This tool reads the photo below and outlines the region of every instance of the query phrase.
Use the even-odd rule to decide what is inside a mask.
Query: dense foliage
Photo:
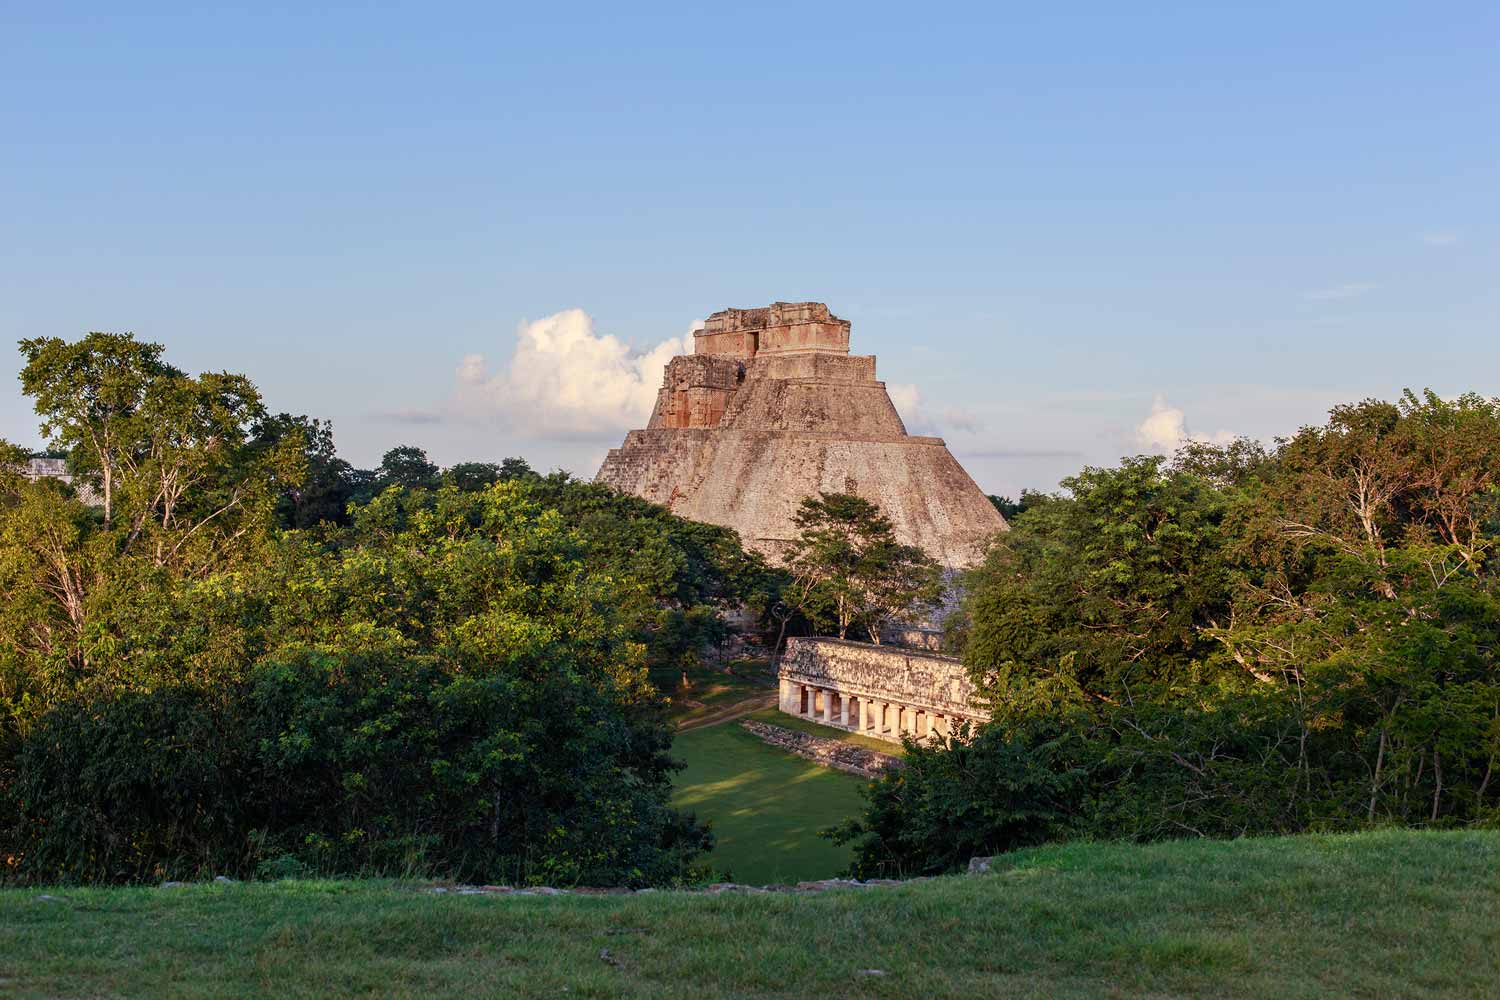
[[[0,853],[13,880],[118,881],[282,871],[428,873],[475,880],[654,885],[688,877],[707,834],[667,805],[673,766],[661,699],[645,680],[648,661],[688,658],[717,637],[722,609],[771,603],[780,581],[728,531],[682,521],[661,508],[556,474],[541,477],[517,460],[439,470],[418,448],[392,448],[379,469],[362,473],[336,457],[326,423],[266,412],[252,383],[238,375],[188,376],[163,363],[159,346],[96,333],[81,342],[25,341],[23,384],[76,476],[74,486],[22,476],[23,453],[7,445],[0,459]]]
[[[1500,564],[1500,402],[1469,395],[1454,401],[1409,393],[1397,404],[1371,401],[1335,408],[1324,426],[1308,427],[1269,451],[1249,442],[1189,446],[1172,461],[1137,457],[1113,469],[1086,469],[1055,496],[1033,495],[970,579],[965,618],[954,634],[995,719],[967,742],[911,748],[906,769],[875,787],[866,816],[843,832],[859,842],[859,872],[947,870],[973,855],[1073,837],[1229,836],[1380,825],[1493,825],[1500,820],[1500,783],[1493,779],[1500,748]]]

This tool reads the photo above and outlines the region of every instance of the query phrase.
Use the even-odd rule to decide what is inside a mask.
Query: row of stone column
[[[798,685],[799,690],[795,697],[796,714],[823,724],[872,735],[894,738],[906,735],[922,738],[934,735],[946,736],[950,733],[951,718],[927,708],[912,706],[889,700],[862,698],[845,694],[836,690],[809,685]]]

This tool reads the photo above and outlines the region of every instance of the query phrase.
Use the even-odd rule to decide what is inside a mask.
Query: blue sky
[[[877,355],[914,428],[942,434],[984,488],[1009,494],[1193,434],[1272,436],[1318,420],[1331,403],[1415,388],[1500,394],[1500,8],[1493,4],[1017,5],[550,5],[320,5],[319,9],[0,3],[0,338],[124,330],[165,343],[178,366],[249,373],[274,408],[332,418],[341,451],[365,465],[394,443],[421,444],[441,463],[515,455],[589,476],[657,380],[637,361],[719,307],[817,298],[854,323],[854,350]],[[0,437],[36,443],[29,405],[11,379],[0,384]]]

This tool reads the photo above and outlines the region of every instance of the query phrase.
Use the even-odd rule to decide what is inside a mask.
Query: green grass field
[[[700,820],[711,820],[718,842],[709,860],[716,870],[731,874],[736,881],[757,885],[824,878],[836,875],[848,865],[849,849],[818,837],[818,831],[860,812],[862,779],[822,767],[769,746],[732,722],[680,733],[675,740],[673,754],[688,765],[675,779],[674,805],[695,812]]]
[[[811,998],[1172,997],[1492,997],[1500,980],[1500,834],[1383,832],[1356,836],[1124,846],[1084,845],[1019,852],[996,875],[946,878],[889,889],[843,890],[808,896],[651,894],[620,897],[435,896],[394,882],[271,883],[162,889],[61,889],[0,892],[0,995],[8,997],[444,997]]]
[[[654,668],[649,671],[650,680],[670,701],[669,715],[676,723],[688,725],[711,716],[740,702],[759,696],[773,696],[776,690],[776,677],[769,661],[758,659],[740,659],[729,665],[729,670],[700,665],[687,668]],[[682,685],[684,675],[688,682],[687,688]]]

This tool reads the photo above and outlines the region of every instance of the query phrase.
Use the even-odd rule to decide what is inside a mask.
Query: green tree
[[[360,484],[353,466],[337,456],[330,421],[281,413],[262,417],[254,428],[254,441],[257,447],[267,449],[290,447],[299,450],[305,471],[300,483],[283,484],[277,500],[277,523],[283,527],[305,529],[323,523],[348,524],[348,505],[356,499]]]
[[[843,832],[855,840],[860,873],[947,870],[966,852],[987,853],[1046,839],[1229,836],[1359,828],[1372,824],[1493,825],[1500,816],[1500,675],[1500,587],[1494,555],[1500,529],[1500,400],[1407,393],[1395,403],[1370,400],[1335,407],[1323,424],[1307,427],[1269,449],[1244,441],[1188,448],[1168,468],[1157,458],[1127,459],[1116,469],[1090,469],[1065,483],[1068,493],[1035,500],[970,579],[965,659],[995,716],[968,741],[928,748],[874,791],[865,818]]]
[[[305,467],[296,442],[261,447],[252,440],[251,429],[264,415],[258,392],[244,376],[214,372],[193,378],[162,362],[158,345],[139,344],[126,335],[92,334],[75,344],[51,340],[22,341],[22,383],[34,394],[44,430],[69,449],[73,471],[106,500],[101,519],[57,481],[8,477],[2,485],[5,516],[0,532],[0,590],[7,598],[0,612],[0,669],[6,676],[3,686],[18,700],[132,675],[129,654],[142,648],[129,640],[145,607],[189,582],[199,582],[244,565],[269,539],[276,493],[300,482]]]
[[[35,399],[35,410],[42,418],[41,433],[52,440],[54,447],[68,451],[77,474],[98,477],[106,526],[113,523],[118,483],[128,462],[142,447],[141,437],[148,422],[140,416],[151,384],[183,374],[161,360],[162,345],[137,341],[132,335],[95,332],[73,344],[57,338],[32,338],[19,342],[25,365],[20,375],[23,391]]]
[[[504,459],[500,464],[499,473],[501,479],[513,479],[531,477],[537,475],[523,458],[512,457]]]
[[[400,445],[385,452],[376,474],[381,490],[392,485],[410,489],[435,487],[439,481],[439,468],[431,462],[423,449],[409,445]]]
[[[1189,474],[1164,471],[1161,458],[1135,458],[1116,469],[1090,468],[1062,483],[1068,494],[1052,496],[1031,495],[1029,509],[1008,532],[998,537],[985,562],[967,577],[966,613],[971,622],[963,657],[995,708],[1004,712],[1033,701],[1054,706],[1082,699],[1125,699],[1133,685],[1190,682],[1198,675],[1196,663],[1213,645],[1198,629],[1222,619],[1228,608],[1229,582],[1222,552],[1221,526],[1228,500],[1203,480]]]
[[[499,481],[502,477],[500,467],[493,463],[467,462],[456,464],[443,472],[442,481],[453,485],[461,491],[470,492],[481,490]]]
[[[1020,500],[1012,500],[1009,496],[988,495],[988,499],[1000,514],[1009,522],[1025,511],[1029,505],[1029,491],[1023,491]]]
[[[873,502],[852,494],[830,493],[804,499],[794,519],[800,533],[786,556],[794,579],[788,592],[797,608],[811,620],[827,615],[843,640],[853,626],[865,629],[873,642],[879,644],[883,625],[922,613],[936,603],[942,592],[941,570],[921,549],[898,543],[892,523]]]

